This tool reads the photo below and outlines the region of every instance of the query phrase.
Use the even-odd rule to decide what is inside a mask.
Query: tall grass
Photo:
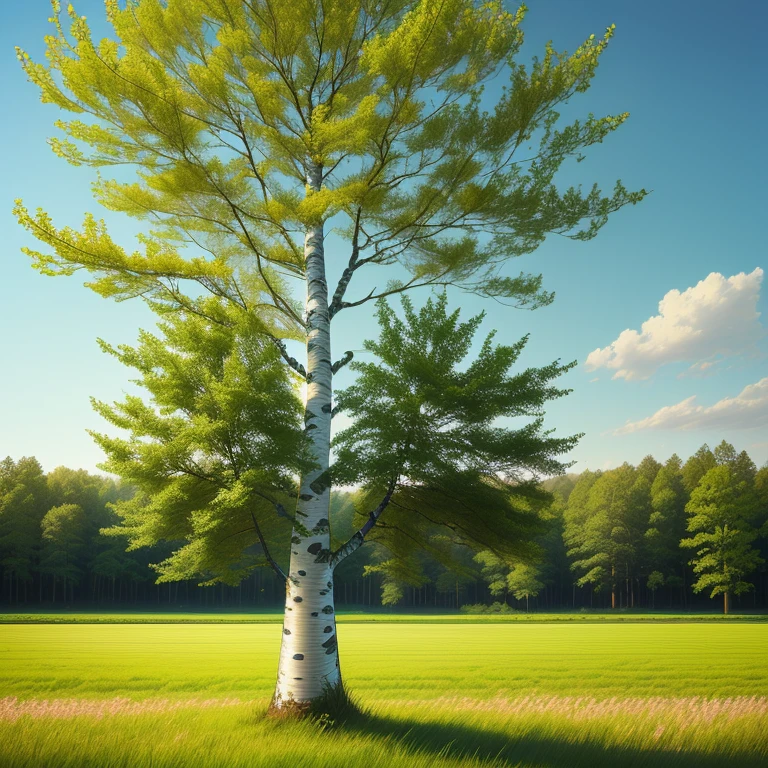
[[[400,768],[434,768],[438,766],[565,766],[569,768],[609,766],[652,766],[656,768],[720,768],[728,766],[763,768],[768,757],[768,736],[765,717],[744,712],[740,716],[677,722],[664,715],[631,718],[621,709],[589,719],[574,719],[557,712],[505,713],[456,709],[456,705],[374,705],[366,719],[329,729],[318,723],[273,722],[264,717],[267,700],[235,707],[200,709],[97,718],[84,716],[67,719],[37,719],[26,716],[0,730],[0,763],[11,768],[249,768],[295,766],[305,767],[374,768],[391,765]]]

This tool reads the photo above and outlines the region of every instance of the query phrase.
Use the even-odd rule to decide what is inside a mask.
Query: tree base
[[[267,718],[278,720],[294,720],[307,719],[315,721],[325,727],[332,727],[365,716],[366,712],[349,693],[341,680],[336,686],[326,685],[322,694],[310,701],[297,701],[293,699],[284,699],[278,704],[273,697],[267,712]]]

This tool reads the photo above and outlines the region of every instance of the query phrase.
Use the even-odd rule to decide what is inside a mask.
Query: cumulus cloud
[[[697,429],[742,430],[764,427],[768,427],[768,376],[754,384],[746,386],[737,397],[725,398],[708,407],[696,404],[696,396],[690,397],[675,405],[663,407],[651,416],[635,422],[630,422],[615,431],[617,435],[646,430],[692,430]]]
[[[760,315],[756,308],[764,270],[757,268],[749,274],[742,273],[726,278],[721,273],[713,272],[695,286],[681,292],[675,289],[668,292],[659,303],[659,313],[642,323],[641,331],[626,329],[607,347],[594,349],[587,358],[585,364],[588,371],[604,368],[615,370],[613,378],[630,380],[647,379],[662,365],[682,361],[694,361],[690,372],[700,374],[711,366],[714,356],[729,357],[756,352],[755,344],[767,333],[759,321]]]

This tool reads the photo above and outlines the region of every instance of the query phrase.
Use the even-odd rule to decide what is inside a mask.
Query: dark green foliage
[[[685,509],[689,496],[685,489],[682,472],[682,461],[674,454],[658,472],[651,487],[651,509],[644,537],[645,541],[647,570],[660,573],[667,579],[672,576],[680,578],[687,558],[680,550],[679,541],[685,536],[687,523]]]
[[[723,463],[707,472],[694,490],[687,506],[688,520],[687,530],[695,535],[681,540],[681,547],[696,550],[692,561],[695,571],[699,576],[693,587],[696,592],[711,588],[710,597],[725,595],[727,609],[727,595],[739,595],[753,587],[745,578],[762,562],[752,544],[758,535],[750,523],[757,502],[753,486],[738,477],[725,458]]]
[[[8,457],[0,461],[0,562],[4,579],[13,581],[18,599],[19,583],[26,584],[31,580],[33,569],[36,565],[39,554],[40,528],[41,522],[49,506],[45,477],[38,461],[32,457],[25,457],[16,462]]]
[[[568,465],[556,459],[574,446],[579,437],[555,438],[542,429],[544,402],[568,394],[550,383],[573,366],[555,362],[543,368],[531,368],[514,375],[509,374],[527,340],[527,336],[512,346],[492,344],[493,332],[487,337],[476,359],[462,371],[458,367],[467,355],[482,314],[460,324],[458,310],[448,315],[446,294],[430,300],[417,314],[407,296],[401,298],[406,319],[401,320],[383,300],[378,304],[380,340],[365,342],[365,348],[380,358],[378,362],[354,362],[350,365],[359,375],[354,385],[338,393],[338,404],[355,422],[336,436],[334,443],[338,457],[332,473],[336,482],[363,486],[356,505],[362,516],[375,507],[390,488],[394,491],[390,503],[370,535],[393,553],[392,573],[398,564],[406,581],[407,559],[420,547],[445,564],[452,562],[450,545],[460,544],[476,550],[487,549],[506,560],[530,558],[537,549],[531,538],[543,528],[537,511],[552,498],[530,477],[563,472]],[[500,417],[532,417],[532,422],[515,430],[497,424]],[[434,536],[441,529],[446,538]]]
[[[85,545],[85,537],[87,518],[82,508],[76,504],[66,504],[49,509],[42,521],[42,532],[43,546],[41,556],[41,571],[52,575],[56,579],[62,579],[64,588],[64,596],[67,597],[67,585],[78,582],[83,572],[79,564],[80,555]]]
[[[642,539],[648,523],[650,502],[650,482],[640,471],[626,463],[620,467],[585,480],[583,486],[579,483],[571,494],[565,520],[567,541],[573,569],[579,576],[577,583],[581,586],[589,584],[597,591],[609,589],[614,603],[621,583],[625,589],[627,606],[634,601],[634,579],[641,553]]]

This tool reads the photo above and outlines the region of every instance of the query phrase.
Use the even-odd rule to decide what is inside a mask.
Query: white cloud
[[[742,430],[764,427],[768,427],[768,376],[754,384],[746,386],[737,397],[725,398],[708,407],[695,404],[696,396],[690,397],[675,405],[663,407],[651,416],[635,422],[630,422],[615,431],[614,434],[625,434],[645,430],[691,430],[695,429]]]
[[[668,292],[659,303],[659,313],[642,323],[641,331],[626,329],[608,347],[596,349],[588,355],[585,364],[588,371],[604,368],[615,370],[614,379],[623,378],[628,380],[647,379],[662,365],[680,361],[694,361],[690,372],[700,374],[713,364],[711,360],[714,356],[728,357],[756,352],[755,344],[767,333],[759,321],[760,314],[756,309],[763,273],[762,268],[756,268],[751,274],[740,273],[728,278],[714,271],[695,286],[681,292],[675,289]]]
[[[590,379],[590,383],[593,383],[599,381],[599,377],[595,377],[595,378]]]

